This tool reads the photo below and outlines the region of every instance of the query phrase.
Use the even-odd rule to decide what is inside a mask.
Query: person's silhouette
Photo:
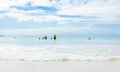
[[[54,34],[54,40],[56,40],[56,34]]]

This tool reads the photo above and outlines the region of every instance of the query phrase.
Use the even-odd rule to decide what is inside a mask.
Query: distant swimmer
[[[43,37],[47,40],[47,36]]]
[[[45,37],[42,37],[42,39],[47,40],[47,36],[43,36]]]
[[[56,40],[56,34],[54,34],[54,40]]]
[[[90,36],[88,39],[91,40]]]
[[[40,36],[38,39],[40,40]]]

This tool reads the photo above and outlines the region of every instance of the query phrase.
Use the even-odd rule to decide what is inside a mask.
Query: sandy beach
[[[102,62],[94,61],[74,61],[58,62],[37,62],[21,61],[0,61],[0,72],[120,72],[120,61],[112,62],[106,62],[100,61]]]

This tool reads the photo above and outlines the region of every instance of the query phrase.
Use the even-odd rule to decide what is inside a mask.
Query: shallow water
[[[90,37],[91,38],[89,41],[89,37],[86,36],[76,37],[58,37],[57,40],[51,40],[49,36],[47,40],[38,39],[40,38],[37,36],[8,36],[4,37],[0,37],[0,59],[3,60],[29,60],[42,61],[65,60],[107,60],[120,59],[120,37],[118,36],[102,36]]]

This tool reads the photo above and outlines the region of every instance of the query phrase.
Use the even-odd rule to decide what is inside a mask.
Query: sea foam
[[[74,46],[66,45],[49,45],[33,46],[28,46],[13,44],[0,44],[0,59],[3,60],[20,60],[24,61],[22,60],[29,61],[67,61],[76,60],[80,61],[78,60],[89,61],[87,60],[92,61],[96,60],[100,61],[104,61],[105,59],[105,61],[113,59],[120,59],[120,56],[118,55],[110,55],[104,54],[94,53],[90,53],[92,50],[88,48],[87,53],[83,48],[87,47],[83,45],[82,47],[78,45]],[[92,45],[91,47],[93,47]],[[88,46],[89,48],[89,45]]]

